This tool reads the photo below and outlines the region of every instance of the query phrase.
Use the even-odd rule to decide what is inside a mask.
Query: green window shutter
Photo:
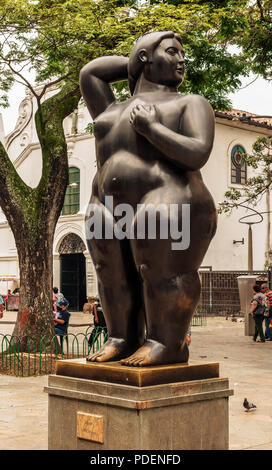
[[[80,207],[80,170],[75,167],[69,167],[69,183],[66,192],[64,203],[62,211],[62,215],[70,215],[75,214],[79,211]]]

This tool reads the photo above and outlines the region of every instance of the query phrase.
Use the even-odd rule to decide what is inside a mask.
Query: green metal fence
[[[195,312],[191,322],[191,326],[206,326],[207,324],[207,317],[206,310],[198,308],[197,309]]]
[[[107,334],[105,329],[97,326],[93,332],[91,346],[88,341],[91,327],[89,327],[85,333],[81,333],[75,334],[69,333],[63,336],[63,341],[59,342],[58,335],[51,338],[42,338],[38,343],[31,338],[27,339],[27,348],[22,348],[20,339],[14,336],[0,334],[0,375],[2,370],[2,372],[20,376],[45,375],[55,372],[55,366],[56,360],[61,359],[86,357],[89,353],[98,351],[107,339]]]
[[[48,340],[48,338],[43,338],[37,343],[30,337],[27,342],[27,348],[22,349],[20,339],[14,336],[0,334],[0,375],[2,370],[2,372],[20,376],[45,375],[55,372],[56,359],[78,358],[85,357],[92,352],[97,352],[107,339],[107,330],[101,327],[97,327],[93,329],[92,338],[92,344],[88,341],[91,333],[92,327],[88,327],[85,333],[71,334],[64,335],[60,343],[58,336],[54,336]],[[207,322],[206,311],[199,308],[195,312],[190,326],[206,326]]]

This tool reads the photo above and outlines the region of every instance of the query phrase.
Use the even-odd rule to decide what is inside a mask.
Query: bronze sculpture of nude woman
[[[121,56],[102,57],[93,60],[82,69],[80,77],[81,92],[94,122],[94,134],[96,138],[97,173],[93,183],[91,203],[96,205],[102,216],[104,225],[108,222],[116,223],[115,215],[105,206],[105,196],[113,197],[113,208],[122,203],[130,204],[135,210],[134,225],[137,226],[139,204],[157,206],[162,203],[178,205],[177,222],[182,225],[181,205],[190,204],[190,244],[186,250],[172,250],[173,238],[139,239],[88,239],[89,248],[96,270],[100,287],[100,295],[109,335],[107,342],[97,353],[90,354],[86,360],[99,362],[121,360],[122,365],[141,366],[187,362],[189,354],[186,342],[186,334],[199,299],[200,285],[198,270],[216,229],[216,210],[212,197],[204,184],[199,170],[207,161],[212,148],[214,135],[214,112],[203,97],[196,95],[181,95],[177,90],[184,77],[184,53],[180,37],[172,32],[156,32],[144,36],[137,41],[129,59]],[[128,79],[131,97],[124,102],[116,101],[110,83]],[[86,215],[87,222],[91,215],[89,210]]]

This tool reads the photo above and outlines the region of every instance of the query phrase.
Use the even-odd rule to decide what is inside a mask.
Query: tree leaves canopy
[[[2,0],[0,7],[0,88],[2,92],[2,106],[7,104],[6,94],[15,79],[29,86],[24,71],[30,68],[36,72],[36,83],[63,83],[68,81],[78,85],[78,77],[81,67],[95,57],[106,55],[128,55],[136,39],[150,31],[173,30],[181,35],[186,53],[186,77],[180,91],[188,93],[199,93],[206,97],[214,107],[220,109],[229,108],[231,104],[227,97],[228,93],[235,91],[241,84],[240,77],[249,73],[249,64],[239,53],[231,54],[228,48],[247,26],[247,19],[244,12],[246,1],[207,2],[203,1],[161,1],[139,2],[112,0]]]

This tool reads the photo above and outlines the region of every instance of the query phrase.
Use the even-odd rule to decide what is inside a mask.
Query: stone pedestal
[[[253,336],[255,329],[255,325],[253,317],[250,313],[250,302],[253,296],[252,288],[256,281],[256,276],[240,276],[236,279],[238,280],[239,295],[240,299],[241,311],[245,318],[245,336]]]
[[[61,375],[49,376],[49,382],[45,390],[49,395],[49,449],[90,450],[175,450],[228,449],[229,435],[228,397],[234,393],[229,388],[228,378],[218,378],[219,364],[201,364],[165,366],[159,366],[147,368],[133,368],[121,366],[117,363],[107,363],[107,367],[102,367],[105,376],[104,380],[66,376],[65,373],[79,368],[86,369],[85,376],[102,373],[99,364],[86,363],[85,360],[59,361],[57,370]],[[122,381],[129,377],[128,382],[142,380],[145,374],[146,383],[154,381],[154,385],[139,386],[112,382],[112,380]],[[156,384],[162,374],[167,383]],[[215,377],[202,378],[206,374]],[[179,376],[183,376],[183,381],[179,381]],[[111,366],[115,371],[110,373]],[[189,379],[192,374],[195,380]],[[201,378],[196,378],[199,373]]]

